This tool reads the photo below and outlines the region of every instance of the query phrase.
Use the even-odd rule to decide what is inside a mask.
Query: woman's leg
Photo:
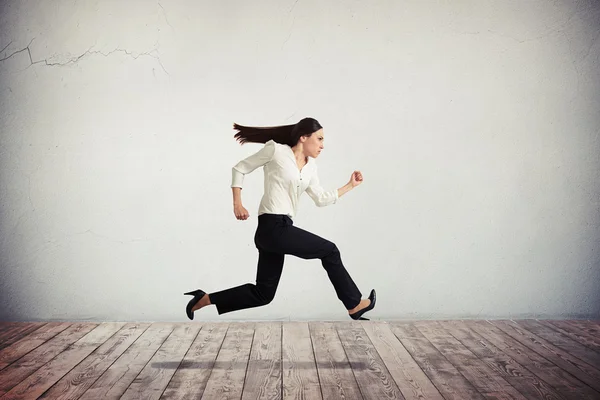
[[[256,279],[256,284],[246,284],[216,292],[208,294],[209,299],[211,303],[216,305],[218,313],[221,314],[238,310],[266,305],[272,301],[275,295],[282,271],[284,262],[284,254],[272,253],[259,248],[259,255]]]
[[[267,250],[275,250],[285,254],[289,254],[304,259],[320,259],[336,292],[338,299],[343,303],[347,310],[356,310],[357,307],[362,308],[369,304],[369,299],[365,303],[361,305],[361,293],[344,266],[341,257],[339,250],[336,245],[332,242],[302,229],[295,227],[291,219],[287,217],[284,218],[285,223],[278,229],[273,231],[266,237],[258,237],[260,244]]]

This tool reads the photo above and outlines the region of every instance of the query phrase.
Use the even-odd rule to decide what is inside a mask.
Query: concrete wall
[[[269,125],[293,123],[306,116],[316,117],[325,126],[326,146],[318,161],[321,181],[327,189],[344,186],[354,168],[363,171],[365,182],[333,206],[317,209],[305,195],[295,224],[337,243],[344,262],[366,297],[371,287],[378,290],[378,304],[372,319],[445,318],[600,317],[600,40],[600,5],[593,1],[316,1],[51,1],[3,1],[1,7],[0,52],[0,320],[185,320],[183,292],[199,287],[209,292],[255,280],[257,255],[253,239],[262,187],[262,171],[247,176],[242,198],[252,217],[241,223],[232,215],[231,166],[261,146],[236,144],[230,124]],[[276,300],[266,307],[218,316],[215,308],[201,310],[195,320],[258,319],[347,319],[346,313],[318,260],[305,261],[288,256]]]

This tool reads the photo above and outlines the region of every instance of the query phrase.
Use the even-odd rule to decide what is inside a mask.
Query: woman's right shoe
[[[362,317],[362,315],[368,311],[372,310],[374,308],[376,301],[376,294],[374,289],[371,290],[369,298],[370,302],[369,306],[366,307],[352,314],[349,314],[352,319],[357,320],[369,320],[366,318]]]
[[[194,296],[188,303],[186,307],[186,313],[189,319],[193,321],[194,315],[194,311],[193,313],[192,309],[197,303],[206,293],[203,291],[199,289],[197,289],[197,290],[185,293],[183,294],[186,295],[190,295]]]

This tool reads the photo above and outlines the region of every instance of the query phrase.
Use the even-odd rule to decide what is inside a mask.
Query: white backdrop
[[[294,224],[336,242],[344,262],[365,296],[376,287],[379,301],[371,319],[444,318],[600,317],[600,71],[600,5],[593,1],[473,1],[453,2],[391,1],[159,1],[2,1],[0,37],[0,247],[0,320],[186,320],[184,292],[200,287],[208,292],[254,281],[257,257],[253,239],[262,187],[262,169],[246,177],[243,198],[252,218],[241,223],[232,215],[231,166],[261,146],[236,144],[231,124],[266,125],[293,123],[306,116],[316,117],[325,127],[325,150],[318,159],[321,182],[328,189],[344,186],[354,168],[363,171],[365,182],[333,206],[317,209],[306,194]],[[318,259],[307,261],[288,256],[278,293],[269,306],[218,316],[215,307],[197,312],[196,320],[261,320],[348,319]]]

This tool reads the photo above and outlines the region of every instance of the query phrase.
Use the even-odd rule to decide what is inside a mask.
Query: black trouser
[[[348,311],[360,303],[362,295],[345,268],[342,262],[340,253],[335,244],[314,234],[293,226],[293,221],[286,215],[263,214],[258,217],[258,226],[255,234],[254,241],[259,253],[256,284],[247,284],[208,294],[210,301],[216,305],[219,314],[238,310],[266,305],[272,301],[275,295],[282,271],[284,262],[284,256],[288,254],[305,259],[320,259],[339,298]]]

